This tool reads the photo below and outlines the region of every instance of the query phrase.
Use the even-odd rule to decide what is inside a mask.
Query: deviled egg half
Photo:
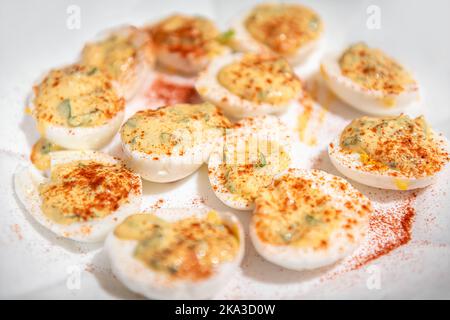
[[[69,149],[99,149],[110,141],[119,129],[124,117],[124,99],[118,96],[108,76],[96,67],[89,67],[81,65],[72,65],[67,67],[50,71],[40,84],[34,87],[34,96],[31,103],[32,113],[37,122],[37,126],[40,134],[53,144]]]
[[[409,71],[392,58],[385,54],[382,50],[368,47],[365,43],[356,43],[348,48],[340,55],[329,55],[324,58],[321,65],[321,71],[322,75],[330,89],[340,98],[351,106],[363,112],[375,115],[398,115],[403,110],[420,100],[419,89],[418,84]]]
[[[243,229],[237,218],[230,213],[217,212],[207,208],[160,209],[154,213],[143,213],[130,216],[119,225],[115,229],[108,237],[105,244],[106,251],[109,255],[113,272],[120,280],[128,288],[149,298],[164,299],[201,299],[210,298],[229,282],[232,277],[237,273],[244,254],[244,240]]]
[[[205,68],[212,58],[229,51],[227,47],[220,44],[218,40],[219,31],[212,21],[204,17],[196,16],[190,16],[177,14],[170,16],[148,28],[149,33],[151,36],[154,46],[158,64],[169,71],[189,75],[194,75]]]
[[[18,197],[31,216],[42,225],[59,236],[83,242],[101,242],[111,230],[127,216],[140,211],[142,188],[140,177],[127,169],[120,161],[106,154],[95,151],[59,151],[51,153],[51,171],[50,178],[46,178],[32,166],[22,166],[17,169],[14,178],[15,191]]]
[[[256,6],[235,22],[232,29],[234,33],[232,39],[231,43],[237,50],[246,52],[267,53],[271,53],[282,56],[292,65],[304,64],[313,55],[318,52],[322,45],[323,23],[319,15],[309,8],[298,4],[272,3],[264,3]]]
[[[208,165],[208,175],[213,191],[220,200],[229,207],[240,210],[252,210],[254,206],[254,201],[261,189],[271,184],[275,176],[287,169],[290,163],[290,138],[285,127],[276,116],[262,116],[255,118],[247,118],[236,123],[232,129],[228,130],[224,140],[217,144],[211,153]]]
[[[119,96],[123,96],[126,100],[130,100],[135,95],[153,67],[154,62],[154,58],[149,37],[147,33],[132,26],[127,26],[110,32],[103,38],[98,41],[86,44],[81,55],[81,63],[91,67],[95,67],[101,69],[113,79],[116,85]]]
[[[435,181],[439,173],[443,171],[449,160],[449,149],[447,139],[433,131],[422,116],[413,119],[406,115],[401,115],[378,118],[374,117],[363,117],[353,120],[333,142],[329,144],[328,151],[332,163],[340,172],[349,178],[366,185],[379,188],[398,190],[407,190],[426,187]]]
[[[126,161],[131,168],[145,179],[154,182],[170,182],[182,179],[197,170],[208,158],[212,147],[218,139],[222,137],[225,131],[230,125],[229,120],[223,116],[219,109],[210,103],[201,104],[179,104],[163,107],[156,110],[149,110],[139,111],[125,122],[120,131],[122,144]]]
[[[206,70],[201,73],[195,85],[196,89],[202,98],[213,103],[221,108],[228,117],[239,118],[269,114],[280,114],[293,104],[302,95],[302,83],[294,73],[287,61],[282,58],[271,55],[261,55],[250,53],[245,54],[239,53],[220,56],[213,60]]]
[[[355,189],[344,179],[319,170],[290,169],[285,173],[277,178],[272,185],[262,190],[256,200],[256,205],[252,218],[249,231],[251,239],[258,253],[270,262],[292,270],[314,269],[332,264],[353,252],[367,233],[369,221],[369,215],[372,209],[370,200]]]

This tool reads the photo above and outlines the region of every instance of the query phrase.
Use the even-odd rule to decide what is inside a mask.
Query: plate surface
[[[0,177],[0,298],[102,299],[141,298],[128,290],[113,277],[101,245],[84,245],[56,237],[39,225],[23,209],[13,191],[12,178],[17,164],[27,161],[31,147],[38,137],[33,121],[23,113],[26,99],[34,82],[47,69],[75,61],[84,43],[104,29],[127,23],[140,25],[174,12],[196,13],[211,17],[225,30],[233,15],[251,6],[255,1],[184,1],[180,0],[164,1],[129,0],[125,1],[28,1],[5,1],[0,4],[1,75],[0,82]],[[345,272],[338,271],[348,266],[345,261],[329,268],[308,272],[288,271],[263,260],[248,241],[242,271],[215,297],[228,299],[333,298],[450,298],[450,219],[449,174],[447,171],[437,184],[418,192],[411,204],[416,212],[411,242],[356,270]],[[352,42],[363,40],[374,46],[383,48],[413,70],[423,89],[423,105],[412,113],[424,113],[434,129],[450,138],[450,90],[450,44],[442,35],[450,26],[447,14],[450,10],[450,2],[444,1],[302,1],[317,10],[325,21],[327,50],[337,50]],[[294,147],[295,166],[320,168],[336,174],[325,153],[325,146],[349,120],[360,115],[323,89],[319,78],[312,74],[308,81],[309,89],[317,95],[322,106],[315,104],[307,115],[300,106],[294,106],[282,118],[291,128],[296,140]],[[191,206],[207,205],[220,210],[228,210],[215,196],[209,185],[204,165],[197,173],[178,182],[167,184],[144,183],[144,208]],[[402,206],[410,199],[411,193],[389,192],[352,184],[371,198],[379,210],[391,210],[393,215],[401,214]],[[151,106],[149,100],[144,95],[131,103],[127,112]],[[380,29],[370,29],[366,23],[374,11],[380,10]],[[71,29],[70,16],[79,9],[80,29]],[[247,226],[250,213],[238,212],[238,216]],[[118,150],[114,140],[109,148],[114,154]],[[377,241],[375,235],[368,242]]]

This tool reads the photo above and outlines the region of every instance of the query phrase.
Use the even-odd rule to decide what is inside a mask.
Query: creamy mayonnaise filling
[[[354,211],[357,216],[361,217],[371,211],[370,201],[361,194],[353,191],[355,197],[351,198],[344,194],[349,192],[349,187],[341,178],[335,177],[326,180],[318,174],[313,174],[313,179],[299,177],[291,175],[285,175],[278,179],[270,186],[262,190],[256,201],[256,207],[253,218],[255,229],[259,239],[267,244],[279,246],[309,247],[315,250],[325,250],[331,245],[330,240],[332,233],[342,228],[347,231],[347,236],[352,240],[351,230],[361,223],[345,214],[343,210]],[[336,199],[329,193],[322,190],[317,184],[329,184],[330,190],[336,190]],[[349,199],[350,200],[342,200],[340,193]]]
[[[33,146],[32,151],[30,157],[31,162],[35,165],[37,169],[42,170],[46,170],[50,168],[50,152],[59,151],[65,149],[53,143],[52,143],[44,138],[40,138]]]
[[[351,79],[366,89],[371,90],[379,90],[387,94],[397,94],[403,92],[407,86],[415,84],[415,81],[407,70],[397,62],[379,49],[370,48],[364,43],[358,43],[349,47],[341,56],[339,60],[339,64],[343,75]]]
[[[273,141],[259,140],[253,141],[249,140],[242,146],[234,146],[230,148],[225,147],[224,154],[224,161],[219,167],[219,184],[221,184],[231,193],[250,201],[253,201],[258,195],[261,189],[269,185],[273,180],[274,176],[285,170],[289,166],[290,158],[282,146]]]
[[[234,226],[225,223],[215,211],[210,211],[205,218],[192,217],[172,222],[168,222],[151,214],[138,214],[130,216],[115,229],[114,233],[119,239],[128,240],[134,240],[138,241],[134,254],[135,258],[141,261],[151,269],[177,279],[200,280],[212,276],[215,267],[222,263],[231,261],[237,256],[240,240]]]
[[[121,164],[106,164],[88,160],[74,161],[56,166],[52,168],[50,181],[39,185],[39,193],[42,200],[42,205],[41,207],[43,214],[55,222],[61,224],[67,224],[104,218],[114,212],[123,204],[129,202],[129,197],[132,192],[137,193],[140,187],[140,181],[139,177],[127,169]]]
[[[226,128],[230,126],[229,121],[223,116],[218,108],[208,102],[201,104],[179,104],[160,108],[156,110],[145,110],[137,113],[126,121],[122,127],[121,132],[122,141],[126,144],[133,150],[149,154],[160,155],[183,155],[188,149],[200,144],[210,141],[223,135]]]
[[[405,176],[416,177],[427,175],[431,175],[439,171],[448,160],[448,153],[437,143],[435,135],[425,120],[423,116],[413,119],[406,115],[378,118],[365,116],[354,120],[345,128],[340,137],[340,145],[343,151],[360,154],[360,158],[363,165],[362,169],[372,171],[377,171],[394,170]]]
[[[123,99],[118,97],[108,77],[98,68],[79,65],[73,65],[65,68],[52,70],[39,85],[35,87],[34,112],[39,125],[50,123],[50,124],[68,127],[88,127],[97,126],[105,124],[119,112],[124,110],[124,103]]]
[[[263,4],[255,7],[245,21],[246,28],[253,38],[269,47],[273,51],[282,55],[290,55],[308,43],[319,38],[323,29],[323,25],[321,19],[315,12],[308,8],[303,6],[291,4]]]

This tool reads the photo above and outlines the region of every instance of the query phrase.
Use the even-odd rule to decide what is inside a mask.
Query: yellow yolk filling
[[[261,189],[269,185],[272,181],[275,175],[282,172],[289,166],[290,158],[283,147],[272,141],[246,141],[244,148],[235,147],[235,150],[225,150],[225,163],[221,164],[221,172],[219,181],[229,192],[249,201],[253,201],[258,195]]]
[[[156,110],[150,110],[140,111],[126,121],[121,130],[122,141],[125,143],[133,150],[156,155],[183,155],[188,149],[200,144],[210,141],[223,135],[226,128],[230,126],[230,122],[221,113],[218,108],[208,102],[203,104],[181,104],[160,108]]]
[[[366,89],[371,90],[379,90],[386,94],[398,94],[404,91],[406,87],[416,84],[410,73],[406,70],[398,63],[379,49],[369,48],[365,43],[357,43],[346,50],[339,59],[339,64],[343,75],[351,79]],[[386,96],[381,102],[387,107],[395,105],[395,100]]]
[[[272,245],[286,245],[300,247],[312,247],[315,249],[325,249],[329,244],[329,239],[330,235],[341,221],[341,211],[335,208],[330,196],[313,187],[311,181],[302,178],[283,176],[282,178],[275,181],[274,184],[262,190],[259,197],[256,200],[256,208],[254,216],[255,229],[259,238],[262,241]]]
[[[153,41],[158,51],[173,53],[183,56],[196,57],[212,57],[222,52],[224,48],[217,40],[219,32],[213,22],[208,19],[201,17],[193,17],[182,15],[173,15],[160,22],[150,30]]]
[[[355,152],[360,154],[360,159],[364,166],[362,169],[372,171],[381,171],[392,170],[408,177],[418,177],[426,175],[431,175],[441,169],[444,164],[448,161],[448,153],[439,146],[430,128],[422,116],[412,119],[405,115],[380,118],[368,117],[364,117],[353,120],[344,130],[340,138],[340,145],[343,150],[349,152]]]
[[[212,276],[215,267],[222,263],[232,261],[238,253],[240,240],[235,227],[224,222],[215,211],[210,211],[206,218],[191,217],[173,222],[168,222],[150,214],[137,214],[129,217],[115,229],[114,233],[119,239],[139,241],[135,249],[134,256],[148,267],[156,271],[178,279],[200,280]]]
[[[44,138],[40,138],[34,145],[30,157],[31,162],[35,165],[37,169],[42,170],[46,170],[50,168],[50,152],[58,151],[63,150],[63,148],[50,142]]]
[[[94,43],[87,44],[82,53],[82,63],[89,66],[97,67],[105,71],[114,79],[119,79],[136,66],[137,52],[138,49],[134,43],[131,36],[113,35],[104,40]]]
[[[42,201],[42,213],[56,223],[65,225],[77,222],[87,221],[106,217],[116,210],[123,204],[129,201],[129,194],[133,191],[136,193],[140,187],[140,182],[139,177],[135,175],[120,164],[105,164],[88,160],[76,161],[58,165],[52,169],[50,181],[39,186],[39,191]]]

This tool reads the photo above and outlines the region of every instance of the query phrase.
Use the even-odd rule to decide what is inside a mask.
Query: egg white
[[[260,139],[266,141],[272,141],[277,143],[290,157],[291,145],[291,138],[285,125],[275,116],[268,115],[252,118],[245,118],[238,122],[239,128],[229,130],[224,140],[221,141],[215,145],[211,153],[208,163],[208,177],[212,188],[216,196],[226,205],[234,209],[248,211],[254,209],[254,202],[248,200],[230,192],[223,184],[222,172],[219,167],[223,162],[223,151],[226,146],[230,152],[237,151],[239,154],[239,147],[243,147],[244,144],[235,145],[235,141],[246,141],[250,139]]]
[[[148,267],[142,262],[134,257],[134,251],[138,242],[134,240],[124,240],[115,236],[113,231],[110,233],[105,243],[105,249],[109,256],[113,272],[123,284],[131,290],[143,295],[148,298],[161,299],[204,299],[213,297],[221,288],[225,286],[236,273],[240,272],[240,266],[244,253],[244,236],[243,229],[239,221],[233,214],[225,212],[218,212],[219,215],[226,223],[237,226],[239,241],[239,248],[235,258],[231,261],[219,264],[213,274],[207,279],[194,281],[181,279],[174,280],[159,272],[155,271]],[[203,207],[199,208],[158,209],[154,214],[167,221],[172,222],[194,216],[201,218],[205,216],[212,209]]]
[[[287,245],[271,245],[261,240],[257,234],[255,226],[255,219],[252,219],[249,230],[251,240],[257,252],[268,261],[288,269],[300,271],[303,270],[309,270],[326,266],[334,263],[350,254],[356,249],[367,234],[369,221],[369,215],[359,216],[357,212],[353,212],[345,207],[345,201],[354,201],[358,198],[357,191],[347,181],[320,170],[290,169],[282,175],[291,175],[297,177],[301,177],[313,181],[313,186],[322,192],[332,197],[334,208],[342,210],[342,215],[346,218],[356,219],[357,223],[351,231],[344,229],[345,220],[341,220],[329,236],[328,240],[329,246],[325,249],[321,249],[317,250],[312,247],[299,247]],[[330,182],[336,177],[348,187],[345,191],[331,185]],[[350,241],[345,234],[350,232],[354,240]],[[364,197],[364,201],[368,203],[368,199]]]
[[[77,222],[67,225],[57,223],[47,217],[41,210],[42,202],[38,189],[39,185],[49,180],[30,163],[25,165],[19,165],[14,175],[14,187],[17,196],[25,208],[34,219],[43,226],[59,236],[82,242],[99,242],[104,240],[108,233],[116,225],[129,215],[140,211],[142,189],[142,185],[137,193],[131,192],[128,196],[128,202],[120,206],[116,211],[101,219],[94,219],[90,221]],[[59,151],[50,153],[51,161],[51,167],[70,162],[80,160],[91,160],[107,164],[114,164],[120,161],[106,154],[94,151]]]
[[[360,153],[353,153],[343,152],[340,145],[340,140],[338,136],[328,146],[328,153],[331,161],[338,171],[347,177],[362,184],[377,188],[395,190],[409,190],[427,187],[435,182],[448,165],[448,164],[438,172],[430,176],[412,177],[405,176],[399,172],[392,169],[378,172],[367,172],[358,168],[365,165],[360,160]],[[441,148],[450,152],[449,144],[446,138],[433,133],[435,138]]]
[[[251,9],[244,14],[238,17],[232,24],[232,30],[234,31],[233,40],[233,47],[238,51],[244,52],[265,53],[274,53],[271,49],[264,44],[255,39],[248,31],[245,25],[245,22],[251,13]],[[283,57],[293,66],[301,68],[308,66],[313,61],[319,60],[321,55],[322,55],[325,44],[323,37],[323,30],[322,33],[318,38],[307,43],[299,48],[293,53]]]
[[[374,115],[395,115],[399,114],[406,109],[412,107],[420,101],[420,97],[419,86],[416,84],[406,87],[405,90],[398,94],[386,94],[380,90],[369,90],[363,87],[349,78],[343,75],[338,62],[340,55],[329,54],[322,59],[321,68],[321,73],[328,87],[342,100],[354,108],[363,112]],[[393,104],[392,106],[386,106],[386,100]]]

